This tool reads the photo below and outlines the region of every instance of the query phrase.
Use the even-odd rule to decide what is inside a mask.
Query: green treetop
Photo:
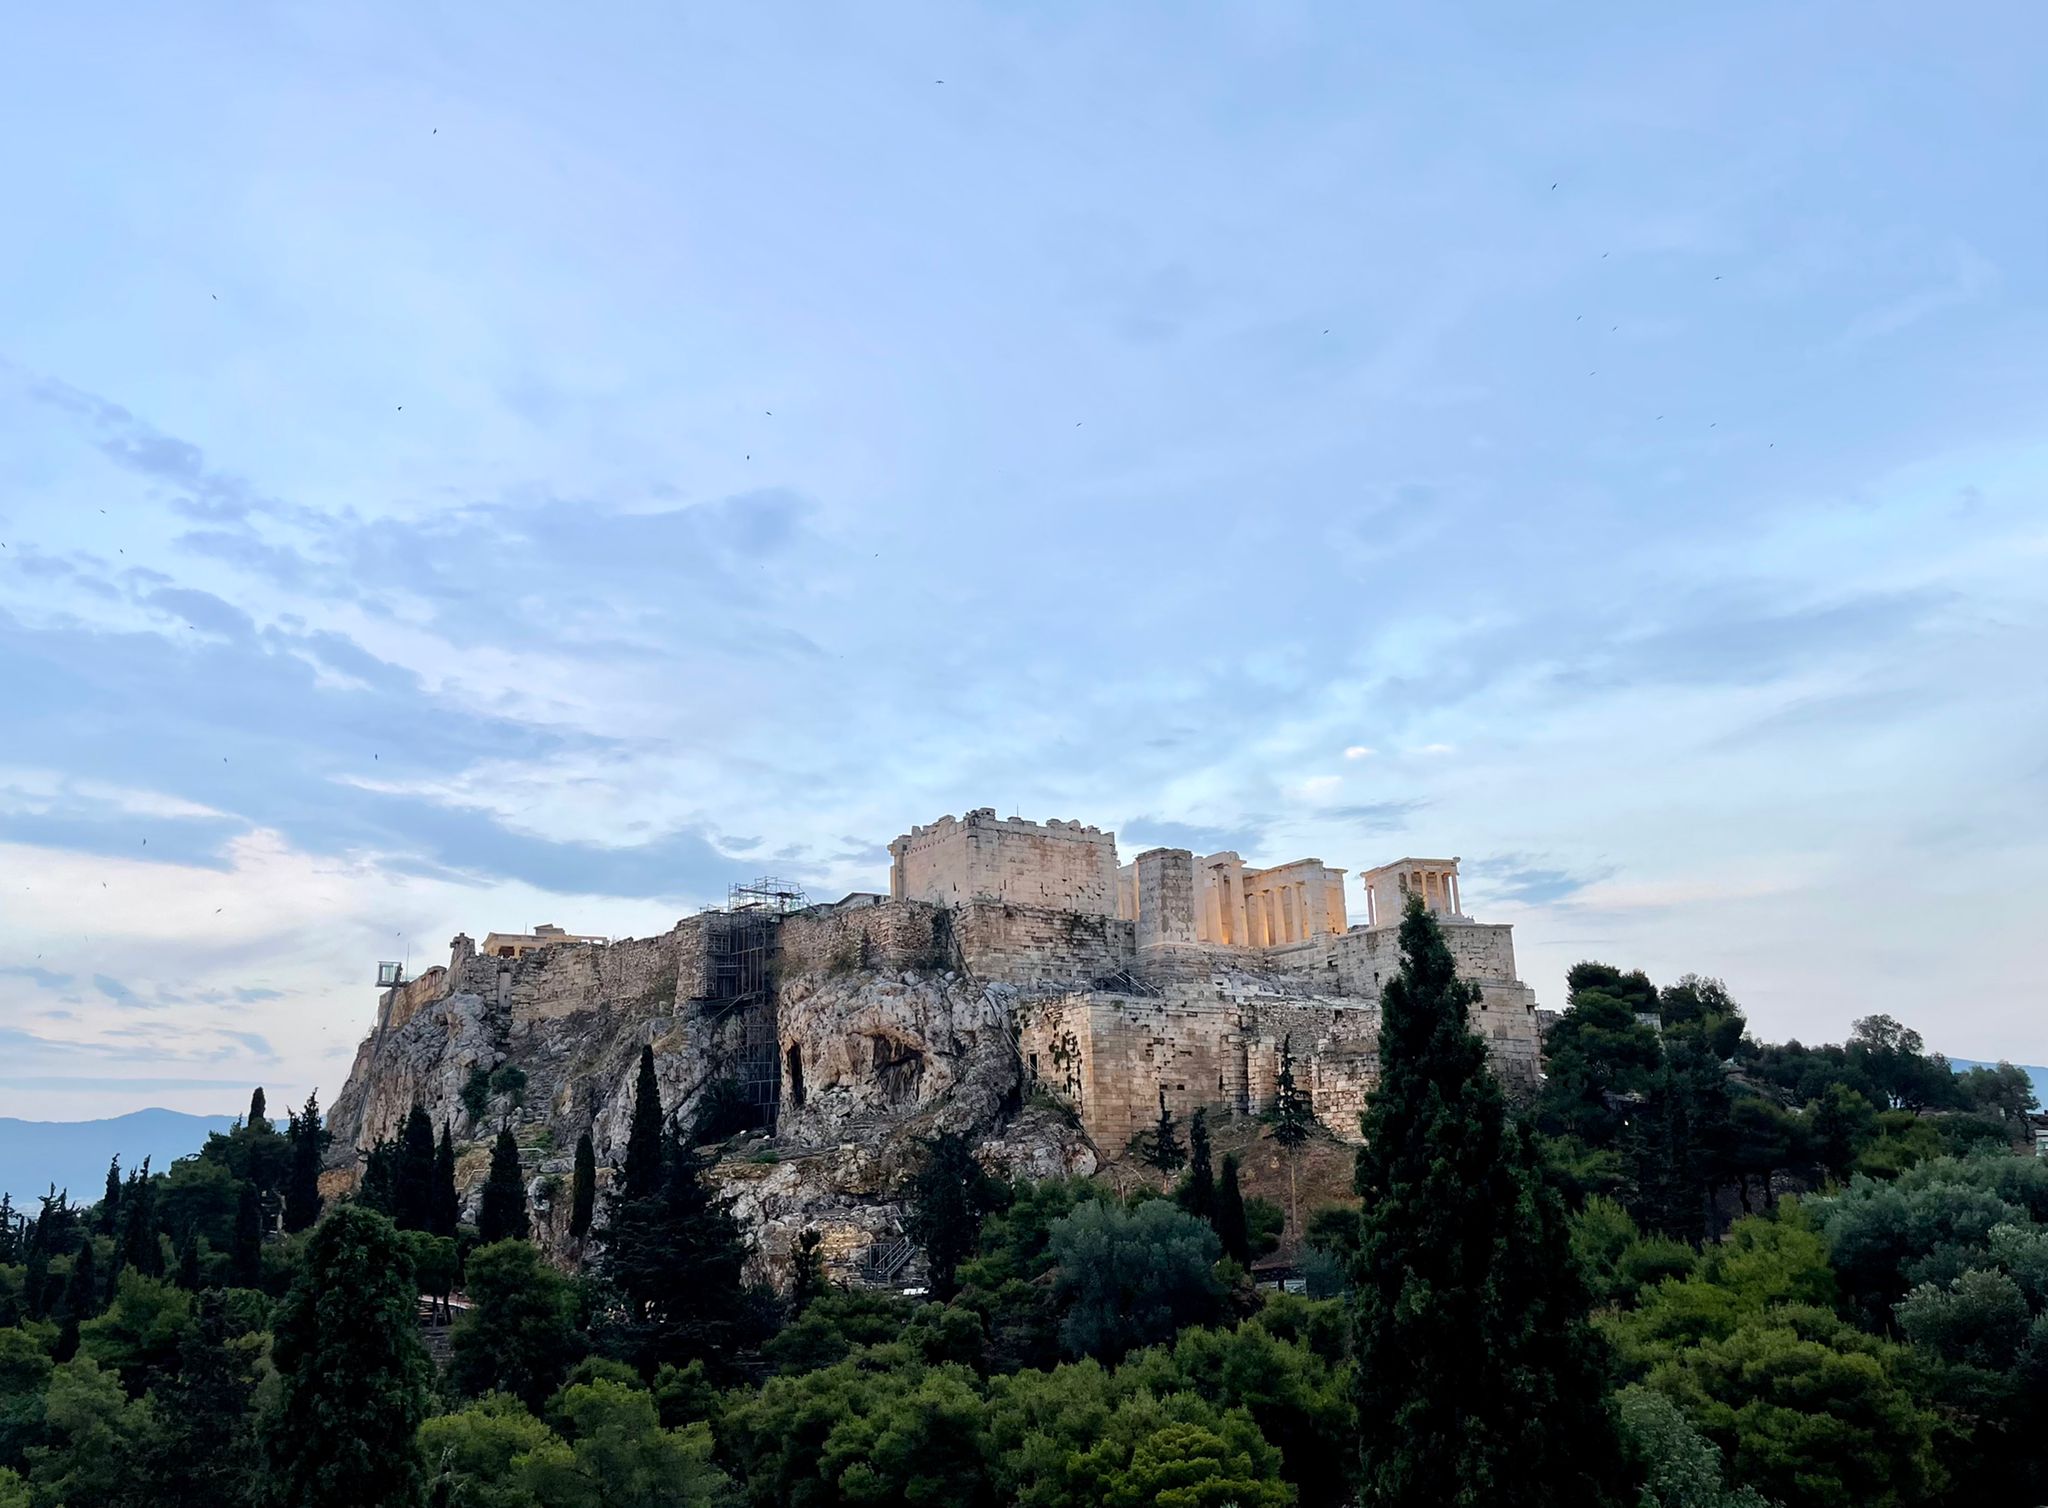
[[[1382,995],[1379,1083],[1367,1101],[1355,1183],[1364,1201],[1353,1300],[1360,1503],[1370,1508],[1509,1508],[1613,1502],[1617,1446],[1603,1396],[1604,1355],[1586,1320],[1587,1296],[1573,1255],[1563,1202],[1543,1178],[1532,1135],[1508,1124],[1503,1096],[1467,1019],[1478,989],[1460,980],[1436,920],[1415,901],[1401,923],[1402,966]]]

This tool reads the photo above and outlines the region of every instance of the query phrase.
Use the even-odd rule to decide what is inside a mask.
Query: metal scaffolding
[[[726,910],[709,914],[705,942],[703,995],[720,1021],[741,1017],[735,1077],[743,1100],[761,1125],[774,1126],[781,1090],[781,1067],[774,967],[780,921],[808,904],[802,888],[787,880],[766,876],[731,887]]]

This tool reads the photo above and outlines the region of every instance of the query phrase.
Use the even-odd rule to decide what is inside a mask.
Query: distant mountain
[[[165,1170],[174,1159],[198,1151],[211,1131],[226,1131],[234,1123],[234,1116],[201,1116],[152,1107],[109,1119],[74,1122],[42,1122],[0,1117],[0,1190],[11,1194],[16,1208],[32,1213],[38,1208],[36,1200],[53,1182],[60,1190],[68,1188],[75,1205],[95,1202],[102,1195],[109,1160],[118,1153],[124,1170],[138,1166],[144,1157],[151,1157],[153,1170]]]
[[[2048,1107],[2048,1068],[2029,1065],[2016,1065],[2029,1075],[2033,1083],[2037,1098],[2043,1107]],[[1997,1063],[1983,1062],[1958,1058],[1949,1058],[1950,1066],[1959,1073],[1974,1067],[1996,1068]]]

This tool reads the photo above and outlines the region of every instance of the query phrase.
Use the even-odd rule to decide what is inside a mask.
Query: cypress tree
[[[194,1300],[192,1318],[181,1337],[177,1369],[151,1387],[157,1402],[157,1426],[145,1447],[151,1508],[219,1508],[249,1502],[249,1487],[258,1480],[253,1403],[262,1351],[246,1337],[230,1337],[224,1298],[219,1293],[204,1293]]]
[[[364,1168],[356,1200],[376,1212],[389,1216],[395,1208],[396,1174],[398,1155],[398,1143],[390,1138],[381,1138],[362,1156]]]
[[[792,1318],[800,1318],[813,1301],[825,1291],[826,1282],[821,1251],[822,1234],[812,1226],[801,1232],[795,1244],[790,1307]]]
[[[122,1187],[118,1154],[110,1162],[104,1193],[96,1222],[97,1230],[112,1237],[119,1229],[119,1215]]]
[[[230,1250],[230,1286],[254,1289],[260,1286],[263,1231],[259,1193],[253,1184],[245,1182],[240,1185]]]
[[[1276,1084],[1276,1098],[1271,1117],[1274,1139],[1291,1153],[1307,1141],[1313,1131],[1314,1117],[1308,1097],[1299,1090],[1294,1077],[1290,1035],[1283,1037]]]
[[[975,1251],[984,1218],[999,1203],[999,1189],[974,1156],[966,1136],[946,1131],[924,1141],[925,1158],[909,1183],[907,1233],[925,1252],[931,1294],[941,1302],[950,1300],[958,1291],[958,1265]]]
[[[1189,1172],[1178,1193],[1179,1204],[1190,1213],[1213,1224],[1215,1219],[1216,1189],[1210,1139],[1206,1123],[1206,1111],[1198,1108],[1192,1116],[1189,1131],[1188,1150]]]
[[[22,1308],[25,1319],[36,1320],[45,1318],[50,1298],[49,1254],[39,1245],[31,1243],[24,1255],[24,1268]]]
[[[71,1271],[65,1287],[63,1301],[65,1315],[76,1322],[91,1319],[100,1312],[99,1289],[94,1242],[88,1237],[74,1257]]]
[[[625,1297],[626,1320],[614,1344],[647,1372],[663,1361],[681,1365],[698,1358],[714,1364],[725,1361],[750,1334],[750,1314],[740,1281],[747,1249],[728,1205],[706,1181],[695,1151],[679,1130],[671,1132],[662,1162],[664,1179],[653,1195],[636,1199],[612,1192],[599,1269]]]
[[[530,1230],[524,1177],[516,1142],[508,1126],[501,1128],[493,1147],[488,1176],[481,1192],[478,1217],[479,1242],[486,1244],[508,1239],[526,1239]]]
[[[452,1238],[459,1232],[460,1202],[456,1182],[456,1159],[449,1125],[444,1121],[434,1159],[431,1231],[437,1236]]]
[[[265,1093],[262,1087],[258,1086],[253,1090],[246,1125],[252,1130],[270,1130],[270,1124],[266,1115]]]
[[[1355,1184],[1364,1201],[1353,1300],[1360,1504],[1367,1508],[1526,1508],[1615,1502],[1617,1442],[1604,1402],[1602,1356],[1587,1320],[1588,1297],[1571,1251],[1564,1202],[1545,1179],[1532,1132],[1508,1123],[1503,1094],[1466,1019],[1478,989],[1460,980],[1436,920],[1416,901],[1401,923],[1402,967],[1382,995],[1379,1084],[1368,1099]]]
[[[621,1171],[621,1192],[626,1199],[642,1199],[658,1192],[663,1184],[662,1165],[665,1138],[663,1114],[651,1045],[643,1045],[639,1063],[633,1110],[624,1162]]]
[[[417,1335],[416,1279],[405,1241],[388,1219],[368,1209],[344,1205],[316,1226],[308,1242],[303,1270],[280,1309],[272,1347],[281,1387],[267,1433],[274,1501],[298,1508],[419,1508],[424,1474],[417,1444],[417,1429],[428,1411],[432,1369]]]
[[[1158,1095],[1159,1115],[1153,1127],[1132,1137],[1131,1150],[1138,1159],[1161,1173],[1163,1179],[1170,1181],[1172,1174],[1186,1164],[1186,1154],[1180,1142],[1175,1121],[1167,1105],[1163,1086]]]
[[[323,1127],[316,1094],[309,1094],[302,1111],[291,1118],[291,1163],[284,1200],[283,1223],[286,1231],[295,1233],[307,1229],[318,1220],[323,1201],[319,1186],[319,1177],[325,1149],[332,1137]]]
[[[155,1205],[155,1192],[150,1178],[149,1159],[145,1158],[140,1168],[130,1175],[122,1196],[122,1213],[118,1268],[131,1268],[145,1277],[158,1278],[165,1272]]]
[[[1222,1175],[1212,1224],[1226,1256],[1249,1269],[1251,1258],[1248,1222],[1241,1192],[1238,1159],[1226,1154],[1222,1164]]]
[[[1272,1114],[1273,1137],[1285,1151],[1289,1183],[1288,1224],[1290,1229],[1299,1231],[1297,1181],[1297,1153],[1310,1137],[1314,1126],[1313,1110],[1308,1098],[1298,1088],[1294,1078],[1290,1035],[1283,1035],[1277,1076],[1275,1105]]]
[[[393,1191],[393,1218],[399,1229],[431,1231],[433,1222],[435,1155],[435,1139],[430,1120],[420,1103],[414,1102],[404,1123],[399,1140]]]
[[[594,1214],[595,1172],[594,1146],[586,1130],[579,1138],[575,1150],[569,1232],[572,1238],[581,1239],[589,1232]]]

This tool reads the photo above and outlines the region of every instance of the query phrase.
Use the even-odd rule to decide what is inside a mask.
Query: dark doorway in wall
[[[792,1043],[786,1051],[786,1086],[792,1108],[801,1110],[805,1102],[805,1088],[800,1045]]]

